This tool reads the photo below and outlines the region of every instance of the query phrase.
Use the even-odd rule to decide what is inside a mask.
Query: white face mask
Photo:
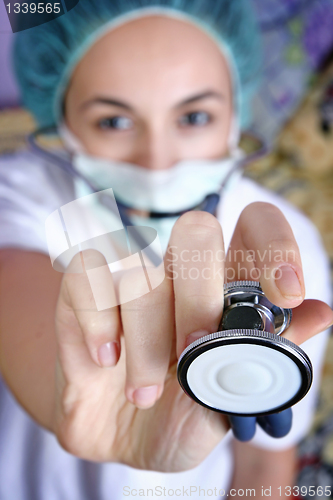
[[[152,170],[133,164],[105,159],[88,155],[79,141],[64,123],[59,127],[60,135],[67,149],[73,153],[73,164],[77,171],[87,178],[93,186],[100,190],[112,188],[119,201],[132,208],[151,212],[177,212],[190,209],[203,201],[208,194],[220,192],[221,185],[228,177],[227,189],[234,184],[235,175],[229,175],[236,169],[238,161],[243,157],[243,153],[237,147],[239,136],[239,131],[235,118],[233,118],[228,144],[230,153],[228,157],[216,160],[201,160],[195,159],[181,161],[166,170]]]
[[[232,156],[221,160],[191,160],[181,161],[167,170],[157,171],[126,163],[112,161],[89,156],[83,153],[76,154],[73,158],[73,164],[77,171],[84,175],[95,186],[100,190],[112,188],[117,199],[129,207],[150,212],[177,212],[192,208],[201,203],[208,194],[219,192],[221,184],[234,169],[241,154],[239,150],[235,150]]]
[[[88,155],[75,137],[67,127],[62,125],[60,129],[60,134],[67,148],[73,152],[73,164],[76,170],[89,180],[93,186],[100,190],[112,188],[114,192],[116,199],[132,208],[152,212],[162,212],[173,213],[190,209],[201,203],[209,193],[219,193],[222,183],[228,179],[223,189],[229,190],[240,176],[240,172],[237,168],[238,161],[243,157],[243,152],[235,147],[237,131],[233,130],[231,140],[231,153],[227,158],[216,160],[186,160],[178,163],[166,170],[158,171],[123,162],[118,162]],[[178,217],[171,217],[156,219],[132,215],[131,218],[135,224],[153,226],[158,232],[163,249],[165,250],[173,225]],[[86,187],[82,181],[76,181],[76,190],[78,197],[88,194]]]

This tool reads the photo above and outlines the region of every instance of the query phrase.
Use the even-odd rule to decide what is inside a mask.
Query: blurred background
[[[249,166],[246,174],[267,187],[277,192],[299,208],[312,220],[319,230],[331,262],[331,272],[333,284],[333,0],[249,0],[253,4],[262,34],[264,62],[262,82],[253,102],[253,113],[250,131],[264,138],[271,148],[271,152],[264,158]],[[299,485],[333,486],[333,339],[328,346],[316,416],[311,432],[299,447]],[[0,154],[9,154],[18,149],[25,147],[25,135],[34,129],[33,119],[21,106],[20,98],[10,64],[10,51],[14,38],[5,9],[4,2],[0,2]],[[244,136],[242,144],[245,149],[252,147]]]

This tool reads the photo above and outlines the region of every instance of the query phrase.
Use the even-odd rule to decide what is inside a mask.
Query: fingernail
[[[200,338],[204,337],[204,336],[209,334],[210,333],[206,330],[199,330],[194,332],[193,332],[186,337],[185,343],[185,347],[186,347],[192,343]]]
[[[115,366],[118,360],[119,354],[119,347],[117,342],[107,342],[109,343],[102,344],[98,349],[98,356],[99,362],[102,367],[110,367]]]
[[[291,266],[281,266],[276,270],[275,275],[275,283],[281,294],[286,298],[293,298],[293,299],[297,298],[302,297],[302,290],[301,285],[297,276],[297,275]]]
[[[157,398],[158,390],[158,386],[156,385],[152,385],[154,386],[148,386],[139,388],[134,391],[133,396],[133,400],[135,405],[141,408],[146,408],[152,406],[155,402]]]
[[[326,328],[329,328],[333,326],[333,321],[331,318],[330,322],[326,325]]]

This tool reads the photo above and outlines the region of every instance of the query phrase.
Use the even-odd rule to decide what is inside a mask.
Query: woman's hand
[[[195,339],[217,330],[222,313],[224,280],[258,279],[269,300],[280,306],[296,308],[292,324],[285,335],[294,342],[300,343],[323,330],[333,321],[333,313],[327,305],[319,301],[303,301],[305,292],[299,251],[289,225],[280,211],[270,204],[254,203],[241,213],[225,263],[222,229],[216,218],[204,212],[190,212],[180,217],[173,229],[165,261],[166,277],[162,284],[145,295],[137,269],[125,272],[117,285],[113,283],[107,265],[100,285],[109,294],[116,294],[121,306],[101,311],[97,311],[86,270],[105,264],[104,258],[93,250],[76,255],[63,279],[56,314],[56,328],[58,347],[56,370],[56,410],[53,428],[62,446],[71,453],[85,459],[99,461],[117,461],[134,467],[168,472],[187,470],[199,464],[221,440],[228,429],[227,419],[222,415],[203,408],[190,399],[181,389],[176,378],[177,359],[184,348]],[[121,301],[129,291],[138,297],[130,302]],[[277,263],[270,258],[275,251],[284,258]]]

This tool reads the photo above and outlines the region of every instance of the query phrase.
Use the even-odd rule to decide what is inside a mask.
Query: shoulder
[[[12,155],[0,156],[0,177],[2,193],[7,199],[13,191],[17,194],[25,196],[26,200],[31,199],[37,203],[50,205],[55,202],[72,199],[73,193],[73,183],[70,177],[59,168],[48,163],[31,152],[25,150]]]
[[[250,204],[256,202],[260,202],[271,203],[280,209],[293,229],[297,241],[301,243],[309,238],[314,239],[317,243],[321,242],[321,238],[317,229],[314,225],[299,209],[277,194],[261,186],[249,178],[243,177],[234,188],[222,195],[222,201],[219,208],[218,218],[227,226],[235,226],[240,215],[244,208]]]
[[[47,216],[62,205],[74,199],[74,187],[72,179],[58,167],[47,163],[28,151],[24,150],[15,154],[0,157],[0,247],[16,247],[28,249],[45,251],[46,245],[44,231],[44,224]]]
[[[237,205],[237,217],[245,207],[251,203],[260,202],[271,203],[281,210],[291,226],[295,226],[296,232],[298,228],[303,236],[303,232],[319,235],[318,231],[311,221],[296,207],[276,193],[258,184],[250,178],[243,177],[233,191],[227,192],[225,201],[231,209],[231,204]]]

